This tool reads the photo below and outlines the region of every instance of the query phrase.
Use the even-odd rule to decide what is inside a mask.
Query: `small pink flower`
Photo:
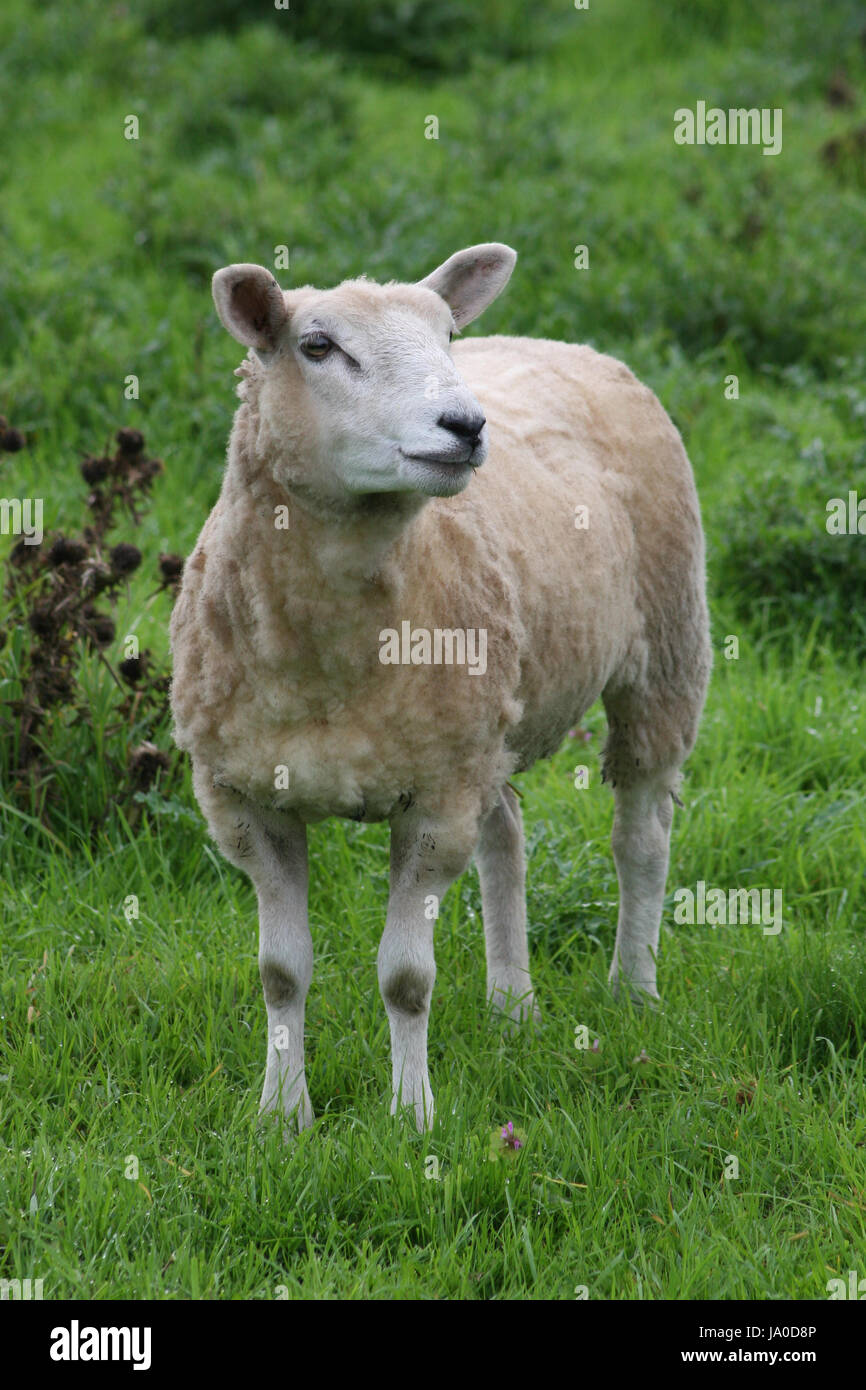
[[[517,1151],[523,1147],[523,1141],[520,1135],[520,1131],[516,1131],[512,1122],[510,1121],[500,1128],[500,1139],[502,1151],[509,1152]]]

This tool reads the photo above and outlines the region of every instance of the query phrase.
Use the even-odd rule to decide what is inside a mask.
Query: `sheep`
[[[422,1132],[435,1115],[427,1064],[428,1019],[435,975],[434,924],[442,896],[475,856],[481,883],[489,998],[512,1029],[537,1016],[527,948],[524,837],[512,776],[551,754],[599,695],[609,721],[602,768],[616,799],[612,844],[621,895],[609,982],[642,1002],[657,1000],[656,957],[679,772],[695,741],[711,666],[701,520],[691,468],[678,432],[654,395],[622,363],[582,345],[507,336],[451,340],[504,289],[517,260],[513,249],[494,242],[462,249],[416,284],[353,279],[324,292],[308,286],[284,292],[266,267],[232,264],[214,275],[213,296],[222,325],[246,349],[221,493],[188,561],[171,623],[174,738],[190,755],[196,797],[221,853],[250,876],[257,895],[260,932],[258,961],[269,1026],[261,1109],[291,1133],[314,1122],[304,1067],[304,1010],[314,962],[307,913],[307,824],[331,817],[390,822],[390,896],[378,957],[378,980],[392,1035],[392,1115],[407,1109]],[[460,660],[454,633],[485,635],[485,664]]]

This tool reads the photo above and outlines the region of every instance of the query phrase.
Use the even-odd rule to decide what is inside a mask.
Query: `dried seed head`
[[[120,662],[118,668],[121,675],[130,685],[134,685],[144,677],[149,666],[149,655],[146,651],[137,656],[127,658]]]
[[[108,615],[94,612],[89,619],[89,633],[96,645],[103,647],[108,645],[113,641],[116,631],[115,624],[112,618]]]
[[[4,427],[0,433],[0,450],[7,452],[15,452],[19,451],[25,447],[25,437],[17,430],[12,428]]]
[[[55,567],[66,564],[77,564],[86,558],[88,553],[86,545],[82,542],[59,535],[54,541],[48,552],[48,563],[51,567]]]
[[[14,567],[23,568],[30,564],[41,564],[46,557],[48,551],[41,545],[37,546],[28,544],[23,537],[13,547],[9,554],[9,564]]]
[[[159,771],[167,769],[169,765],[169,758],[167,754],[159,749],[152,743],[146,741],[129,752],[129,767],[133,782],[142,790],[146,790],[151,785]]]
[[[81,587],[83,591],[97,594],[109,586],[113,578],[110,568],[103,561],[95,561],[84,570],[81,580]]]
[[[116,439],[121,453],[128,456],[133,456],[141,452],[144,446],[144,438],[141,432],[135,429],[123,428],[116,433]]]
[[[172,553],[159,553],[159,568],[163,579],[167,582],[172,582],[180,578],[183,571],[184,563],[183,557]]]
[[[33,632],[38,636],[42,637],[47,636],[54,632],[57,626],[56,616],[50,603],[40,603],[33,608],[28,617],[28,624]]]
[[[82,462],[80,468],[83,477],[88,484],[94,485],[104,480],[109,474],[112,462],[109,458],[88,456]]]
[[[129,574],[138,568],[141,563],[142,557],[140,550],[134,545],[127,543],[119,543],[110,552],[110,560],[113,571],[117,574],[122,575]]]

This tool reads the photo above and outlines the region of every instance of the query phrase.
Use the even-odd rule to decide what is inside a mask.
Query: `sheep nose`
[[[437,421],[438,426],[449,431],[460,439],[471,443],[474,448],[477,443],[486,421],[484,416],[469,416],[442,414]]]

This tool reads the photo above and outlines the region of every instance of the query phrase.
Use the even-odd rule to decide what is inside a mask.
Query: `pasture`
[[[341,2],[319,11],[191,3],[179,21],[167,0],[117,7],[5,4],[1,16],[0,409],[25,446],[0,452],[0,496],[43,499],[45,545],[94,523],[80,460],[112,453],[117,429],[139,430],[163,465],[131,516],[120,499],[110,544],[136,544],[142,559],[113,590],[111,637],[72,642],[70,686],[23,738],[38,579],[10,590],[12,535],[0,536],[5,572],[0,608],[0,1278],[43,1278],[46,1299],[826,1299],[828,1279],[866,1272],[866,944],[863,939],[866,814],[863,661],[866,650],[866,492],[866,310],[861,264],[866,200],[866,41],[857,4],[789,3],[783,19],[745,0],[532,7],[484,0],[470,24],[447,1],[405,6]],[[469,331],[573,339],[623,359],[655,391],[681,431],[695,471],[707,538],[715,665],[706,711],[674,821],[655,1013],[613,1002],[605,979],[617,924],[611,798],[598,773],[605,723],[598,705],[552,759],[518,779],[527,833],[531,966],[542,1022],[511,1037],[486,1007],[478,877],[467,872],[442,903],[429,1046],[437,1126],[423,1137],[389,1119],[389,1033],[375,978],[389,870],[386,827],[332,821],[312,829],[310,912],[316,963],[307,1011],[307,1074],[317,1123],[289,1148],[254,1127],[265,1034],[252,886],[210,846],[164,712],[170,589],[159,555],[188,554],[218,492],[241,351],[220,328],[209,294],[212,271],[235,260],[272,265],[282,285],[331,285],[348,276],[418,279],[460,246],[503,240],[520,254],[509,288]],[[782,147],[676,144],[674,111],[697,105],[781,109]],[[699,886],[781,892],[781,924],[674,920]],[[136,685],[118,673],[131,634],[149,657]],[[832,499],[846,499],[846,528],[826,526]],[[508,1121],[524,1136],[518,1153],[496,1141]]]

